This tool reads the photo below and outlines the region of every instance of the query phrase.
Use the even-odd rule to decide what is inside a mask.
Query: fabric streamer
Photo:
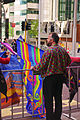
[[[11,46],[7,43],[5,43],[1,42],[1,44],[8,48],[10,52],[11,51],[14,55],[16,55],[18,54],[14,51],[13,50]]]
[[[77,69],[78,68],[71,68],[70,71],[70,87],[71,91],[70,96],[70,101],[71,103],[75,95],[78,91],[78,87],[80,87],[80,69],[79,67],[77,72]],[[70,66],[72,67],[77,66],[75,67],[80,66],[80,57],[71,57],[71,59],[72,61]],[[69,89],[69,84],[68,73],[66,73],[66,80],[67,78],[65,85],[66,83],[66,85]],[[78,82],[77,79],[77,74],[78,72]]]

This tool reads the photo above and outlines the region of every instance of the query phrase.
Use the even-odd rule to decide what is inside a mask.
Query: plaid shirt
[[[44,77],[48,76],[52,74],[63,74],[65,72],[67,65],[68,67],[71,62],[71,59],[69,55],[68,54],[65,49],[58,45],[53,45],[55,46],[51,46],[47,51],[45,51],[41,59],[39,64],[35,66],[34,67],[35,72],[36,70],[40,71],[42,77]]]

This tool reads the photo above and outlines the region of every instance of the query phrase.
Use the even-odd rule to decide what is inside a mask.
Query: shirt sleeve
[[[66,53],[65,57],[66,61],[66,66],[69,66],[71,63],[71,58],[67,52]]]
[[[4,64],[8,64],[10,60],[10,58],[9,57],[5,58],[0,57],[0,63]]]
[[[50,50],[48,50],[45,52],[44,53],[38,65],[35,65],[34,68],[35,71],[40,71],[44,69],[42,68],[46,68],[49,62],[50,54]]]

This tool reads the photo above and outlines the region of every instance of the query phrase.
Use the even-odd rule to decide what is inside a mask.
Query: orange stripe
[[[26,50],[26,54],[27,58],[26,58],[29,62],[29,56],[28,47],[27,43],[25,44]]]

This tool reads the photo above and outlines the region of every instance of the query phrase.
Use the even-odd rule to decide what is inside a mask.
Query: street
[[[3,119],[1,120],[12,119],[11,115],[12,117],[12,113],[13,114],[13,118],[17,118],[17,120],[20,118],[22,119],[22,98],[21,101],[19,104],[14,105],[13,109],[13,113],[10,111],[12,111],[12,108],[10,107],[4,109],[3,108],[1,112],[2,116]],[[69,113],[69,102],[68,97],[69,99],[69,93],[68,89],[64,84],[63,89],[63,93],[62,97],[63,99],[62,104],[63,102],[63,113],[62,117],[63,119],[64,113],[67,114]],[[72,111],[71,109],[72,115],[72,117],[75,117],[76,116],[76,112],[78,112],[79,115],[80,109],[79,111],[80,103],[80,96],[78,96],[79,100],[78,101],[78,109],[77,106],[77,93],[71,103],[71,107]],[[22,120],[25,120],[26,115],[27,117],[28,115],[27,119],[28,117],[28,120],[30,119],[31,120],[32,118],[28,116],[31,116],[31,115],[27,113],[26,108],[26,98],[24,98],[24,119]],[[66,118],[65,116],[65,120],[68,120],[67,116]],[[54,105],[54,101],[53,99],[53,103]],[[80,87],[79,90],[80,92]],[[35,117],[34,119],[36,119]]]

